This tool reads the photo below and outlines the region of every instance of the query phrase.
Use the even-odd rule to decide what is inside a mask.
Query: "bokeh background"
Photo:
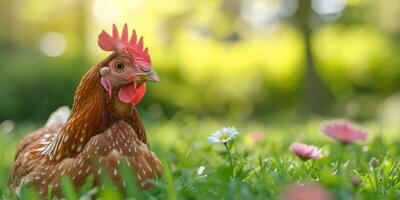
[[[394,0],[86,0],[0,0],[0,199],[7,190],[7,180],[14,158],[18,142],[28,133],[42,126],[53,111],[64,105],[71,106],[75,89],[84,73],[109,54],[97,46],[97,36],[103,30],[110,32],[114,22],[121,29],[124,23],[142,35],[151,55],[154,69],[159,73],[161,80],[160,84],[148,84],[148,92],[138,107],[145,125],[152,148],[165,162],[172,172],[177,194],[188,199],[214,199],[209,190],[210,186],[218,185],[215,195],[219,198],[239,193],[256,195],[242,199],[263,199],[267,196],[276,196],[284,185],[294,182],[303,172],[293,177],[285,175],[292,173],[294,158],[288,150],[289,145],[296,140],[320,146],[326,154],[320,161],[324,174],[317,177],[334,190],[336,195],[348,199],[355,195],[349,187],[343,187],[331,170],[337,157],[343,158],[334,142],[320,133],[321,123],[326,120],[344,118],[360,124],[369,134],[369,143],[355,146],[344,155],[348,160],[357,156],[357,162],[351,162],[349,170],[365,172],[368,176],[370,157],[375,156],[384,163],[382,169],[392,170],[398,164],[385,155],[391,155],[397,158],[400,121],[400,0]],[[229,182],[226,177],[222,146],[207,144],[207,137],[222,126],[235,126],[240,132],[236,152],[241,153],[240,170],[255,169],[260,164],[261,183],[255,176],[248,181]],[[382,199],[388,187],[378,192],[367,184],[364,199]],[[168,189],[155,194],[173,194],[174,185],[167,175]],[[198,178],[201,167],[211,177],[206,179]],[[268,163],[281,163],[280,170]],[[343,180],[352,177],[345,174]]]
[[[155,120],[170,119],[178,115],[190,115],[200,118],[210,117],[236,121],[265,120],[302,120],[315,117],[349,118],[358,121],[377,120],[385,125],[398,126],[400,119],[400,96],[399,92],[400,78],[400,1],[396,0],[176,0],[163,1],[147,0],[92,0],[88,1],[72,0],[0,0],[0,121],[5,132],[15,122],[26,122],[43,123],[52,111],[63,105],[71,105],[75,89],[84,72],[107,55],[97,46],[97,36],[103,29],[110,32],[113,22],[121,27],[125,22],[145,38],[145,45],[149,47],[155,70],[160,74],[161,84],[150,84],[147,96],[138,106],[146,119]]]

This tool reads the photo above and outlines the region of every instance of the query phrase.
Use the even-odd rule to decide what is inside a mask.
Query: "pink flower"
[[[358,186],[363,182],[360,180],[361,179],[355,176],[353,177],[352,177],[351,182],[354,186]]]
[[[255,131],[257,132],[253,132],[249,134],[250,136],[250,138],[252,142],[256,142],[260,141],[264,139],[264,134],[261,132]]]
[[[367,133],[363,130],[354,128],[350,123],[343,121],[338,121],[336,122],[329,122],[324,125],[321,130],[328,136],[342,143],[343,144],[348,144],[353,142],[357,140],[364,141],[367,139]]]
[[[318,184],[314,183],[306,183],[302,184],[296,184],[288,186],[282,193],[281,195],[281,199],[284,200],[333,200],[332,194],[323,187]]]
[[[379,165],[379,161],[376,157],[372,157],[370,161],[370,165],[373,167],[377,167]]]
[[[290,146],[290,150],[300,158],[304,161],[311,159],[314,159],[322,157],[322,154],[321,149],[317,148],[316,146],[303,144],[304,143],[294,143]]]

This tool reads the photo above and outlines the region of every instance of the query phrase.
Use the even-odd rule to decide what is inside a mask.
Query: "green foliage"
[[[209,134],[217,129],[221,124],[212,120],[202,121],[197,120],[193,121],[188,116],[174,122],[159,122],[147,127],[152,148],[160,157],[163,163],[164,173],[163,177],[153,182],[154,187],[145,191],[139,191],[133,174],[124,162],[120,167],[126,187],[126,191],[120,191],[104,173],[101,177],[103,186],[93,188],[93,177],[88,178],[86,184],[78,190],[73,186],[68,176],[62,179],[63,196],[67,199],[89,199],[93,197],[104,199],[233,199],[278,199],[284,188],[293,183],[302,182],[318,182],[326,188],[338,199],[399,199],[400,181],[400,143],[394,135],[378,136],[371,131],[368,142],[348,146],[342,154],[341,145],[329,139],[319,132],[317,123],[279,125],[268,123],[263,126],[246,126],[238,127],[240,134],[238,139],[230,147],[234,164],[233,173],[231,177],[229,157],[224,146],[220,144],[209,144],[206,139]],[[287,149],[293,141],[300,141],[317,145],[323,149],[324,156],[320,159],[308,161],[304,163]],[[0,154],[4,159],[0,166],[4,175],[0,180],[0,186],[3,198],[16,198],[14,194],[7,192],[6,182],[13,157],[5,157],[1,154],[13,154],[15,149],[8,151],[3,150]],[[21,136],[14,132],[8,135],[0,135],[0,146],[7,142],[11,146],[15,145]],[[21,199],[38,199],[37,193],[25,187],[21,191]],[[264,134],[264,138],[257,142],[250,140],[250,134],[255,130],[260,131]],[[350,180],[354,177],[358,177],[361,181],[361,185],[353,185]],[[370,166],[371,157],[376,157],[380,162],[375,166]],[[342,157],[341,168],[339,175],[337,170],[338,160]],[[296,130],[299,134],[291,134],[291,130]],[[369,124],[371,130],[377,124]],[[173,142],[165,141],[167,136]],[[25,130],[22,126],[16,130]],[[174,126],[181,127],[175,130]]]
[[[129,167],[128,167],[127,163],[123,162],[120,166],[121,173],[123,174],[123,181],[126,186],[126,190],[127,196],[128,198],[139,199],[143,198],[142,194],[141,194],[135,177],[133,173]]]
[[[68,200],[78,200],[78,194],[72,181],[70,177],[65,176],[61,178],[61,183],[63,194]]]

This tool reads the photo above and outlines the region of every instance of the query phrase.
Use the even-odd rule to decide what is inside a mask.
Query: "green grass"
[[[272,122],[257,122],[253,121],[224,123],[211,119],[201,120],[194,117],[178,117],[168,121],[154,122],[146,121],[146,126],[152,149],[162,158],[165,173],[163,178],[154,182],[155,187],[139,193],[129,171],[120,166],[126,179],[128,191],[120,193],[105,177],[104,186],[97,191],[92,189],[90,181],[80,190],[73,187],[67,177],[63,179],[63,189],[66,199],[90,199],[90,195],[94,194],[103,199],[279,199],[282,192],[288,185],[301,182],[315,182],[321,185],[331,192],[336,199],[399,199],[400,182],[399,169],[400,142],[396,137],[396,130],[379,131],[379,124],[374,122],[364,124],[365,129],[369,132],[368,141],[348,145],[342,154],[342,145],[320,133],[321,120],[311,120],[305,123],[297,124]],[[7,193],[7,180],[17,144],[23,135],[36,127],[30,124],[20,124],[11,134],[0,133],[0,197],[7,198],[17,198],[11,194]],[[232,146],[232,150],[234,165],[232,177],[227,153],[223,144],[211,144],[207,142],[207,137],[221,126],[235,126],[241,133]],[[294,140],[318,146],[323,149],[324,157],[316,160],[304,163],[287,149]],[[249,133],[259,131],[265,135],[261,141],[255,142],[250,140]],[[21,199],[35,199],[35,193],[24,187]],[[378,166],[372,167],[369,162],[372,157],[376,157],[380,161]],[[355,186],[350,182],[353,177],[361,178],[361,185]],[[342,170],[337,174],[338,159],[342,157]]]

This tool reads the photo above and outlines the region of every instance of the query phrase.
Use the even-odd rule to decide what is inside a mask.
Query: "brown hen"
[[[134,31],[128,42],[127,26],[125,24],[121,37],[114,25],[112,37],[103,31],[99,36],[99,45],[103,50],[112,52],[112,54],[98,64],[94,66],[83,76],[76,91],[70,116],[65,124],[55,123],[50,122],[44,127],[26,136],[19,144],[9,182],[9,188],[18,191],[24,185],[31,185],[43,196],[47,193],[48,187],[52,187],[56,196],[61,196],[60,180],[62,176],[69,176],[76,187],[83,185],[88,177],[92,175],[97,186],[100,182],[100,174],[107,173],[120,188],[124,188],[125,184],[119,170],[119,164],[125,162],[133,171],[140,186],[145,189],[151,186],[150,180],[162,175],[161,162],[150,149],[148,144],[145,129],[135,106],[145,94],[145,81],[158,81],[158,76],[151,68],[151,63],[147,48],[143,50],[143,37],[138,42]]]

